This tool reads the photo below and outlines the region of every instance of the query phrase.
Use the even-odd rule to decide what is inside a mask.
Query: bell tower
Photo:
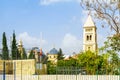
[[[90,15],[88,15],[88,17],[84,25],[83,30],[83,51],[88,51],[88,50],[96,52],[97,50],[97,36],[96,29],[97,29]]]
[[[21,55],[22,58],[23,55],[23,44],[21,39],[18,44],[18,50]]]

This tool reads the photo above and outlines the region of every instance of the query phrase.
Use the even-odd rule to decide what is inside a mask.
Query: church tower
[[[96,29],[97,29],[90,15],[88,15],[88,17],[84,25],[83,30],[83,51],[88,51],[88,50],[96,52],[97,50],[97,36]]]
[[[21,39],[18,44],[18,50],[21,55],[22,58],[23,52],[23,44]]]

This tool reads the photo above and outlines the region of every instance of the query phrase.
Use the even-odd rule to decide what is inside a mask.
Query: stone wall
[[[3,71],[3,64],[5,61],[5,70],[6,74],[14,74],[15,71],[16,75],[23,74],[28,74],[26,75],[31,74],[35,74],[35,60],[34,59],[30,59],[28,60],[0,60],[0,72],[2,75]]]

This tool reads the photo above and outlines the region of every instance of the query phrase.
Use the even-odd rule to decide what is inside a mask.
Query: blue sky
[[[65,54],[71,54],[74,52],[78,52],[81,50],[82,50],[83,28],[82,28],[87,17],[87,11],[84,10],[80,7],[79,0],[0,0],[0,44],[1,44],[2,37],[2,33],[5,32],[8,39],[8,46],[10,43],[10,35],[11,37],[14,29],[15,31],[18,42],[21,39],[25,48],[28,49],[32,47],[36,46],[40,47],[40,35],[42,31],[42,47],[44,52],[48,52],[49,50],[53,48],[53,44],[57,49],[61,48]],[[98,45],[101,46],[104,41],[106,37],[109,33],[108,28],[101,28],[98,23],[97,27],[98,39]],[[1,49],[2,45],[0,45],[0,47]]]

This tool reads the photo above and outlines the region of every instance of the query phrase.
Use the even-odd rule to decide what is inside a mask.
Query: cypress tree
[[[28,58],[31,59],[35,59],[35,56],[33,50],[31,50]]]
[[[13,36],[12,45],[11,54],[12,52],[12,59],[14,60],[21,59],[21,55],[19,53],[16,42],[16,37],[15,32],[13,32]]]
[[[23,53],[22,57],[23,59],[27,59],[27,55],[24,47],[23,49]]]
[[[58,52],[58,60],[62,60],[64,58],[63,55],[62,49],[60,48]]]
[[[7,41],[5,32],[3,32],[2,47],[2,59],[7,60],[9,59],[9,51],[7,45]]]

